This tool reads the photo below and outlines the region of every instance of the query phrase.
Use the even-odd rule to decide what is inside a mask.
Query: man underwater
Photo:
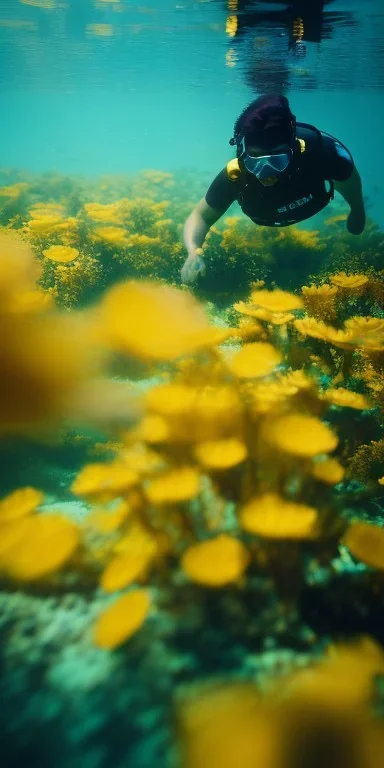
[[[230,161],[212,182],[204,198],[199,202],[186,221],[184,228],[184,242],[189,255],[181,271],[182,282],[190,283],[205,272],[205,265],[200,250],[210,228],[225,212],[236,199],[244,213],[258,225],[276,227],[288,226],[307,219],[322,210],[334,198],[334,190],[340,193],[350,207],[346,228],[351,234],[358,235],[363,232],[365,224],[365,214],[361,180],[349,150],[337,139],[309,124],[296,122],[286,97],[281,95],[264,95],[251,102],[237,119],[234,128],[234,136],[229,143],[236,146],[236,159]]]

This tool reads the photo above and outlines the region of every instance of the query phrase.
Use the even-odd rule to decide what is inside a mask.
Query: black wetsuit
[[[250,173],[243,171],[238,179],[230,180],[226,167],[219,173],[210,186],[204,198],[209,206],[223,213],[236,199],[246,215],[259,225],[279,227],[294,224],[310,217],[322,210],[333,197],[333,181],[346,181],[351,174],[354,166],[352,156],[344,145],[335,138],[308,125],[298,123],[296,133],[297,138],[305,140],[305,151],[299,155],[292,169],[272,187],[265,187]]]

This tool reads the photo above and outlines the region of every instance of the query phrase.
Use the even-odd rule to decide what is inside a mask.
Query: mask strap
[[[242,142],[244,137],[239,135],[240,134],[236,134],[229,140],[229,144],[232,146],[236,146],[236,155],[238,159],[241,155],[242,155],[245,150],[241,145]]]

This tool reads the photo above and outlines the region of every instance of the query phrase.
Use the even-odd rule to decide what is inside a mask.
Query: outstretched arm
[[[362,185],[360,176],[356,168],[354,167],[351,174],[346,181],[334,181],[335,190],[341,194],[350,207],[350,211],[347,222],[347,226],[348,230],[351,234],[358,235],[363,232],[365,225],[365,211],[362,190]]]
[[[183,283],[192,283],[199,275],[204,276],[205,272],[205,267],[203,259],[201,257],[201,249],[207,234],[211,226],[221,217],[222,213],[212,208],[206,202],[204,197],[198,204],[192,212],[185,223],[183,235],[186,248],[188,253],[188,257],[182,268],[181,275]]]

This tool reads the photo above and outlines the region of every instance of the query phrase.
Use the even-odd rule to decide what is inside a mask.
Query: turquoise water
[[[311,272],[319,271],[324,257],[324,280],[350,256],[353,271],[382,270],[384,211],[383,152],[384,96],[384,9],[382,0],[311,0],[286,3],[226,0],[0,0],[0,56],[2,120],[0,150],[0,187],[28,180],[27,202],[0,197],[4,224],[19,228],[29,219],[29,206],[65,202],[65,217],[79,217],[78,240],[71,240],[90,260],[99,249],[100,271],[94,274],[88,262],[68,290],[80,290],[82,276],[90,281],[84,296],[65,299],[65,281],[61,284],[60,307],[84,306],[123,276],[141,276],[140,264],[149,272],[150,250],[131,262],[116,259],[107,241],[96,247],[92,238],[99,221],[84,217],[84,203],[135,198],[137,185],[144,225],[137,210],[131,236],[161,233],[166,243],[160,255],[154,246],[156,276],[178,281],[182,221],[234,152],[228,143],[239,111],[260,93],[274,90],[287,95],[296,117],[338,137],[350,149],[362,178],[369,223],[361,262],[359,239],[346,233],[344,222],[324,227],[324,219],[347,211],[340,197],[304,228],[320,229],[320,247],[316,236],[300,241],[301,228],[286,250],[265,231],[254,246],[265,273],[247,272],[246,283],[259,277],[296,291],[307,278],[305,267],[312,257]],[[287,546],[281,562],[273,561],[277,587],[257,555],[248,581],[240,579],[223,590],[206,590],[179,572],[179,550],[150,580],[154,609],[144,626],[126,643],[112,651],[99,650],[92,641],[91,628],[114,595],[106,595],[99,585],[100,566],[88,570],[82,561],[49,582],[16,584],[0,574],[0,768],[207,768],[207,762],[183,762],[178,751],[183,696],[197,682],[215,679],[259,684],[319,659],[329,642],[369,634],[384,645],[382,578],[333,540],[323,560],[309,544],[297,605],[290,602],[297,586],[294,556]],[[84,464],[113,459],[103,443],[120,439],[115,410],[104,432],[104,422],[68,426],[0,440],[0,495],[31,485],[43,491],[42,513],[59,511],[80,527],[93,505],[73,495],[71,485]],[[376,409],[333,409],[326,419],[340,434],[340,462],[374,439],[380,443],[369,467],[355,459],[356,477],[334,489],[318,487],[308,475],[309,502],[337,509],[343,523],[355,515],[383,527],[384,505],[377,479],[384,474],[383,398],[376,394]],[[226,328],[239,320],[231,308],[231,297],[245,300],[241,248],[224,251],[221,229],[207,248],[208,277],[199,297],[210,300],[208,311],[215,325]],[[166,379],[168,360],[159,371],[146,371],[128,361],[127,368],[111,365],[113,378],[142,393]],[[383,323],[383,275],[374,275],[372,294],[355,294],[344,315],[373,314]],[[236,531],[235,505],[241,473],[231,467],[218,489],[225,500],[224,531]],[[175,186],[168,189],[142,176],[147,168],[175,174]],[[331,387],[335,350],[318,376],[318,386]],[[207,535],[200,507],[191,505],[191,518],[203,540]],[[324,413],[312,393],[303,395],[310,413]],[[365,393],[364,384],[353,370],[345,385]],[[169,196],[171,211],[153,214],[155,203]],[[284,330],[273,328],[272,342],[286,349]],[[306,358],[298,343],[291,366],[301,368]],[[318,764],[291,761],[278,768],[318,768]],[[51,241],[31,238],[40,258]],[[53,268],[45,259],[44,288],[51,287]],[[206,509],[213,508],[212,489],[204,487]],[[240,220],[238,235],[245,244],[250,233]],[[146,312],[135,319],[140,337]],[[373,763],[360,762],[352,768],[372,768]],[[266,764],[246,764],[246,768],[272,768]],[[295,495],[296,475],[286,493]],[[208,767],[222,768],[219,755]],[[311,353],[320,360],[317,338]],[[165,276],[169,250],[174,261]],[[154,229],[166,216],[165,229]],[[143,201],[147,187],[153,197]],[[341,759],[338,768],[352,767]],[[244,768],[236,763],[224,768]]]
[[[296,8],[280,3],[239,2],[238,32],[231,38],[226,30],[226,22],[231,13],[224,0],[174,2],[155,0],[141,4],[128,0],[91,2],[64,0],[46,8],[3,0],[0,11],[0,27],[3,119],[0,163],[8,166],[91,175],[135,171],[145,168],[168,170],[184,168],[207,171],[214,175],[232,155],[227,143],[235,120],[243,105],[265,90],[285,91],[298,118],[338,136],[350,148],[363,177],[366,194],[374,216],[383,223],[382,139],[383,101],[383,50],[384,20],[381,0],[324,3],[323,11],[304,16],[309,39],[292,43],[291,30]]]

